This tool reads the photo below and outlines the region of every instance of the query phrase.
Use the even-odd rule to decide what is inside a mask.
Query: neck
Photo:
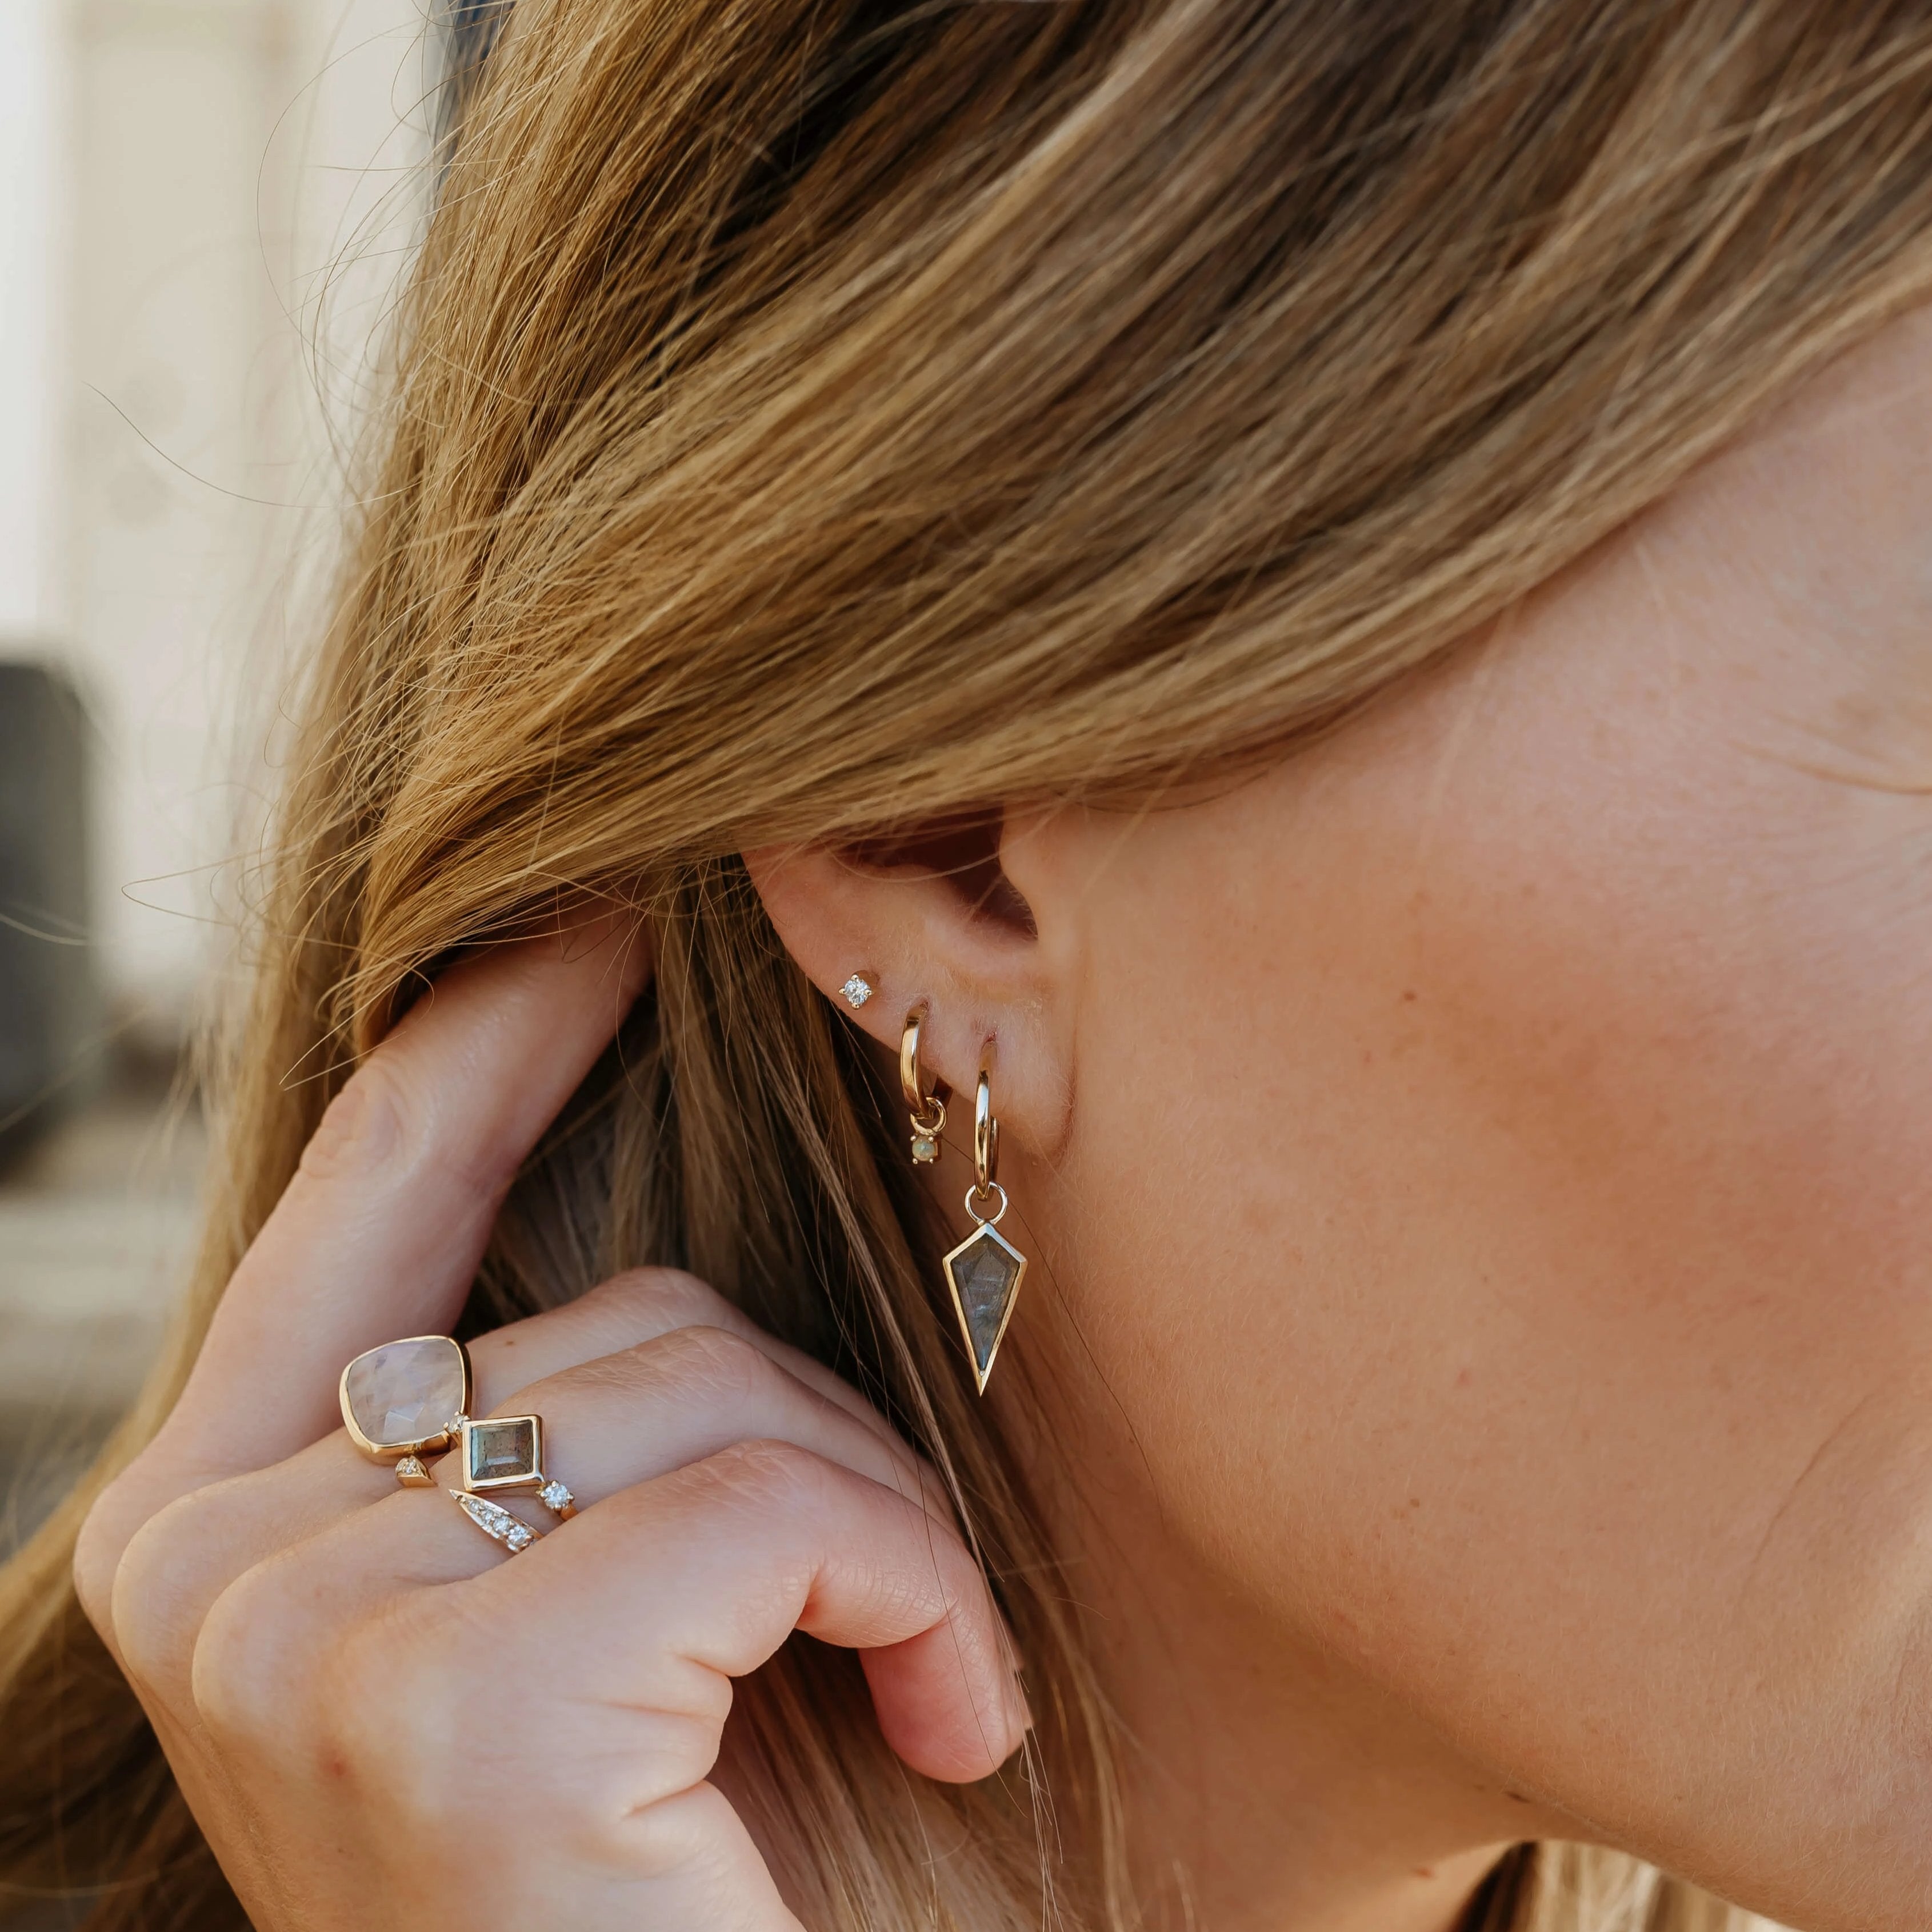
[[[1050,1442],[1042,1435],[1030,1456],[1076,1597],[1094,1609],[1090,1628],[1104,1687],[1120,1722],[1121,1773],[1135,1874],[1150,1917],[1210,1932],[1452,1932],[1511,1843],[1546,1833],[1555,1822],[1498,1789],[1414,1716],[1244,1595],[1176,1529],[1141,1480],[1144,1461],[1125,1424],[1070,1448],[1064,1406]]]

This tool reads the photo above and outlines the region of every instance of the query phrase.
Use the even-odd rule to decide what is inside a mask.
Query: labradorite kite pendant
[[[978,1390],[982,1394],[989,1379],[997,1351],[1012,1315],[1028,1265],[1027,1259],[988,1222],[982,1222],[971,1234],[944,1257],[944,1265],[956,1310],[974,1366]]]

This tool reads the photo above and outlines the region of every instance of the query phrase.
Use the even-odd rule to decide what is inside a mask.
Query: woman
[[[1930,1295],[1932,608],[1932,13],[1835,1],[1069,1],[1052,6],[521,0],[466,65],[346,585],[314,680],[261,920],[254,996],[218,1078],[226,1172],[183,1344],[95,1474],[9,1576],[2,1818],[11,1886],[85,1898],[92,1927],[1081,1928],[1402,1932],[1742,1924],[1717,1898],[1816,1932],[1913,1932],[1932,1906],[1932,1298]]]

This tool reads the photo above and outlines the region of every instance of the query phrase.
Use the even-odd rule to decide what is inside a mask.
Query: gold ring
[[[541,1417],[531,1414],[476,1419],[460,1418],[456,1430],[464,1491],[472,1497],[496,1491],[533,1492],[538,1501],[560,1519],[567,1520],[577,1514],[574,1496],[564,1483],[546,1476],[542,1467],[543,1424]]]
[[[470,1406],[472,1379],[470,1355],[462,1343],[445,1336],[417,1336],[386,1343],[358,1355],[344,1368],[339,1382],[339,1402],[346,1430],[358,1448],[372,1460],[394,1462],[398,1480],[405,1486],[425,1486],[431,1481],[421,1456],[448,1449]]]

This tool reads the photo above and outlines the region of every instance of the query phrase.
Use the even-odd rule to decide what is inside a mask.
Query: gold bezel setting
[[[338,1402],[347,1432],[361,1453],[376,1461],[392,1461],[447,1450],[454,1438],[457,1426],[471,1405],[473,1387],[472,1367],[466,1348],[461,1342],[446,1336],[421,1335],[400,1338],[361,1353],[345,1366],[338,1382]],[[454,1351],[460,1366],[461,1400],[456,1411],[440,1430],[420,1438],[388,1442],[376,1442],[364,1433],[356,1418],[349,1393],[350,1377],[360,1364],[394,1347],[437,1342]]]
[[[1028,1268],[1028,1258],[986,1220],[943,1257],[943,1266],[958,1321],[974,1373],[978,1393],[983,1394],[989,1381],[998,1349],[1013,1316]],[[977,1342],[970,1322],[956,1265],[974,1250],[990,1242],[1015,1264],[1012,1279],[1006,1291],[998,1320],[982,1364]]]
[[[543,1486],[543,1427],[541,1417],[531,1414],[466,1420],[460,1432],[463,1480],[465,1490],[475,1495],[501,1490],[534,1490]],[[528,1429],[530,1450],[527,1458],[520,1458],[516,1468],[500,1474],[478,1474],[479,1448],[492,1436],[519,1429]]]

